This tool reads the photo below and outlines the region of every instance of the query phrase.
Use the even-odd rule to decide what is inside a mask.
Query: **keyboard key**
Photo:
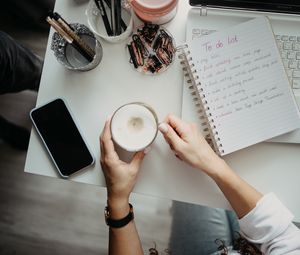
[[[294,70],[293,73],[292,77],[293,75],[293,78],[300,78],[300,70]]]
[[[275,35],[276,40],[281,40],[281,35]]]
[[[300,43],[298,42],[294,42],[293,45],[293,50],[298,51],[300,51]]]
[[[297,39],[297,37],[295,36],[290,36],[289,39],[291,41],[296,41]]]
[[[300,42],[300,36],[297,36],[297,41]]]
[[[290,69],[286,69],[287,76],[290,78],[292,78],[293,72],[294,71]]]
[[[283,42],[281,41],[277,41],[277,45],[280,51],[281,50],[283,49]]]
[[[300,61],[298,61],[298,69],[300,69]]]
[[[290,59],[295,59],[296,57],[296,52],[294,51],[291,51],[287,52],[287,58]]]
[[[293,79],[292,84],[293,89],[300,89],[300,79]]]
[[[291,50],[292,48],[292,43],[290,42],[284,42],[283,45],[283,49],[286,50]]]
[[[300,60],[300,52],[297,52],[296,55],[296,59],[299,60]]]
[[[289,60],[285,59],[283,59],[283,63],[285,68],[288,68],[289,62]]]
[[[296,69],[297,67],[297,62],[293,60],[290,60],[288,64],[288,68],[292,69]]]
[[[287,52],[283,51],[281,53],[281,58],[283,59],[287,59],[288,57],[287,56]]]
[[[285,35],[282,35],[281,38],[282,41],[288,41],[289,40],[289,36]]]

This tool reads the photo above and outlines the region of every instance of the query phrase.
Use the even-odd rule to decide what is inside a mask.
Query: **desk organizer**
[[[160,73],[168,69],[168,68],[173,62],[175,58],[175,54],[176,50],[174,40],[170,33],[163,27],[155,24],[146,23],[142,26],[138,28],[131,38],[126,48],[128,53],[129,58],[129,62],[134,66],[135,70],[145,74],[155,74]]]
[[[52,35],[51,50],[53,51],[56,58],[58,62],[68,69],[75,71],[87,71],[92,69],[96,67],[101,61],[103,53],[102,47],[99,41],[95,37],[95,36],[89,29],[89,28],[82,24],[74,23],[69,25],[74,29],[75,33],[79,35],[89,46],[95,50],[95,54],[94,58],[92,62],[88,62],[80,53],[61,36],[56,32]]]

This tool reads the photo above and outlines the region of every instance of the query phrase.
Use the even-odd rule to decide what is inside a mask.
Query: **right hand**
[[[139,170],[145,155],[145,151],[141,151],[136,153],[133,157],[130,163],[126,163],[120,159],[115,149],[112,139],[110,128],[110,119],[106,121],[106,122],[103,130],[100,137],[101,156],[100,161],[105,178],[107,189],[107,198],[109,207],[118,210],[112,210],[113,216],[119,213],[122,215],[123,211],[127,216],[128,210],[129,196],[133,189],[137,180]]]
[[[187,123],[183,121],[174,115],[171,114],[166,117],[165,121],[159,125],[159,129],[172,150],[174,151],[176,156],[192,166],[202,170],[210,176],[216,173],[220,165],[225,162],[214,152],[205,139],[199,131],[197,127],[194,123]]]

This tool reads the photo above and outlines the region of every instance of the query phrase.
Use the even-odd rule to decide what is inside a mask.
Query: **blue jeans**
[[[42,69],[43,61],[29,50],[24,47],[16,42],[15,40],[5,33],[0,31],[0,94],[17,92],[28,89],[37,91],[39,87],[40,80]]]
[[[234,212],[225,210],[206,207],[198,205],[179,202],[174,201],[172,207],[172,213],[173,217],[172,224],[172,229],[169,248],[172,255],[204,255],[211,254],[218,251],[218,246],[215,242],[216,239],[223,240],[226,246],[233,246],[234,233],[239,231],[239,227],[237,218]]]

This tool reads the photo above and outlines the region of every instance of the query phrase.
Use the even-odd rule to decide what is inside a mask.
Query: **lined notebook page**
[[[299,112],[282,63],[280,57],[270,24],[267,18],[260,17],[219,32],[214,33],[192,41],[189,45],[193,62],[197,71],[209,110],[212,116],[224,151],[223,155],[293,130],[300,127]]]

